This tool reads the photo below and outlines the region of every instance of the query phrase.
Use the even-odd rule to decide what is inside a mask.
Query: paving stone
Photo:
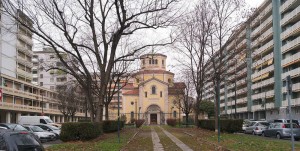
[[[160,140],[157,133],[156,132],[153,128],[154,127],[151,127],[151,131],[152,137],[153,147],[154,151],[164,151],[163,145],[160,143]]]

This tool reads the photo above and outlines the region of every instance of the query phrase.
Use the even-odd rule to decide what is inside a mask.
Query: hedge
[[[103,121],[103,132],[108,133],[118,131],[118,121],[116,120],[105,120],[107,121]],[[121,121],[120,119],[120,129],[122,129],[124,127],[125,121]]]
[[[63,123],[62,126],[61,131],[60,138],[62,141],[66,141],[83,140],[88,140],[93,139],[101,135],[102,131],[102,127],[99,123],[83,122],[79,122],[77,123]]]
[[[220,130],[223,132],[233,133],[235,132],[242,131],[242,127],[243,121],[242,119],[233,120],[235,119],[221,119],[220,122]],[[199,120],[198,123],[198,127],[205,128],[203,129],[213,130],[214,132],[215,128],[215,120]]]
[[[168,125],[173,127],[176,126],[176,119],[167,119],[167,123]]]

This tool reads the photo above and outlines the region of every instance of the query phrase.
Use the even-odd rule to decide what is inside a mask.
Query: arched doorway
[[[164,119],[163,112],[162,112],[160,107],[158,105],[152,104],[154,105],[150,105],[147,109],[145,113],[145,118],[146,124],[150,125],[148,124],[151,124],[152,125],[164,123]]]

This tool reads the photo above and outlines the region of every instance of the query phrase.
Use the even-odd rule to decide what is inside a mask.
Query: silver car
[[[269,123],[265,121],[255,121],[251,122],[248,126],[249,127],[246,127],[244,132],[247,133],[255,135],[261,135],[264,130],[269,126]]]
[[[46,131],[41,128],[37,126],[24,126],[27,130],[31,132],[39,138],[41,142],[45,142],[53,140],[55,140],[56,137],[54,133]]]
[[[57,127],[51,125],[45,124],[38,124],[34,126],[37,126],[43,129],[44,130],[54,133],[56,136],[56,138],[59,138],[61,130]]]
[[[290,123],[272,123],[268,128],[263,131],[262,136],[269,137],[275,137],[279,139],[284,138],[290,138],[291,136],[291,132]],[[298,125],[294,123],[293,124],[293,133],[295,140],[299,140],[300,138],[300,129]]]

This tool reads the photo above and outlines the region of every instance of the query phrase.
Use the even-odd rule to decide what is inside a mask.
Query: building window
[[[134,112],[132,110],[131,115],[131,119],[134,119]]]
[[[50,90],[54,90],[54,86],[50,86]]]
[[[156,94],[156,87],[154,86],[152,86],[151,90],[152,88],[152,94]]]
[[[151,58],[149,61],[149,64],[151,64]]]
[[[156,64],[158,64],[158,60],[156,58],[155,63]]]
[[[175,111],[173,111],[173,117],[176,118],[177,114],[177,112]]]
[[[153,58],[152,60],[152,64],[155,64],[155,60]]]
[[[168,83],[171,83],[171,79],[168,79]]]
[[[43,74],[40,74],[40,78],[43,78]]]
[[[143,60],[142,62],[143,66],[145,64],[145,60]]]
[[[164,60],[162,60],[162,65],[164,65]]]
[[[40,86],[43,86],[43,82],[40,82]]]
[[[162,97],[162,91],[160,91],[160,97]]]
[[[145,92],[145,96],[147,99],[147,92]]]

